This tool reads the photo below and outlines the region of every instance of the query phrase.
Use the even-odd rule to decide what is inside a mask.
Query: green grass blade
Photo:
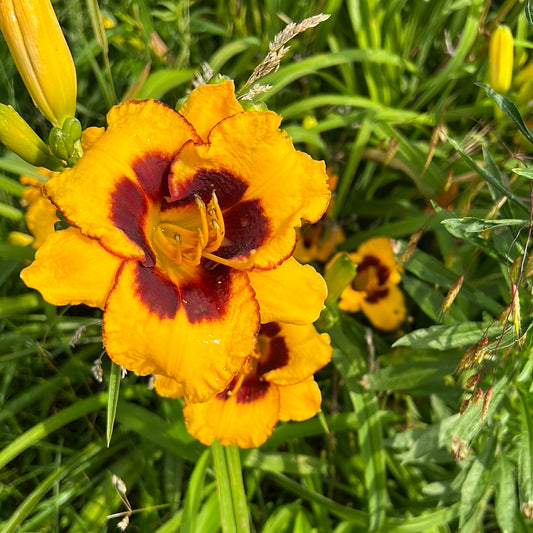
[[[180,533],[196,533],[197,530],[195,526],[196,516],[198,512],[205,488],[205,481],[207,468],[211,458],[210,450],[205,450],[198,460],[190,478],[187,493],[184,502],[184,509]]]
[[[107,448],[109,446],[111,441],[119,397],[122,370],[120,366],[111,361],[111,369],[109,377],[107,410],[106,433]]]
[[[105,406],[107,402],[107,393],[99,393],[78,401],[74,404],[67,407],[58,413],[38,423],[20,436],[0,451],[0,469],[16,457],[25,450],[61,427],[90,413],[98,410]]]
[[[268,477],[274,480],[278,485],[304,499],[321,505],[330,513],[342,519],[350,521],[357,527],[361,528],[362,531],[368,531],[369,520],[369,516],[366,512],[343,505],[321,494],[305,488],[297,482],[282,474],[278,473],[269,473]]]
[[[83,472],[83,469],[90,465],[90,461],[95,455],[101,451],[101,447],[94,443],[92,443],[83,450],[77,453],[40,483],[25,499],[12,514],[8,520],[2,524],[2,533],[11,533],[17,530],[26,517],[30,514],[37,504],[52,488],[57,483],[65,477],[75,471]]]

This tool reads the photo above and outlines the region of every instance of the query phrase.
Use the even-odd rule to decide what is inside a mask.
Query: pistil
[[[252,250],[248,257],[244,259],[227,259],[213,253],[219,249],[224,241],[225,235],[225,227],[223,215],[214,190],[207,206],[199,195],[193,196],[198,216],[198,223],[195,229],[190,229],[172,220],[164,220],[152,228],[154,239],[154,245],[167,257],[174,263],[178,265],[197,266],[203,257],[217,263],[240,269],[250,269],[254,263],[255,250]]]

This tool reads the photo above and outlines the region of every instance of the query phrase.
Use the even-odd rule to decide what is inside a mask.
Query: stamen
[[[208,243],[208,241],[209,239],[207,234],[203,232],[201,228],[199,227],[197,227],[197,231],[198,239],[201,244],[202,248],[205,248]]]
[[[207,212],[205,204],[199,195],[195,194],[194,198],[198,209],[200,213],[201,223],[201,229],[202,233],[205,237],[206,241],[202,246],[204,247],[207,242],[209,231],[207,219]]]
[[[246,372],[242,372],[238,379],[238,380],[236,384],[232,389],[227,391],[227,396],[232,396],[236,395],[239,391],[246,376]]]
[[[158,226],[163,233],[168,233],[170,235],[178,234],[183,237],[192,236],[192,237],[196,236],[196,231],[189,230],[172,222],[161,222]]]
[[[223,215],[219,205],[217,197],[215,191],[213,191],[211,200],[209,203],[209,205],[212,209],[213,216],[220,225],[222,234],[225,234],[225,228]]]
[[[177,245],[176,249],[177,251],[177,255],[175,259],[178,264],[181,264],[183,261],[183,257],[181,243],[181,238],[179,234],[175,232],[174,237],[175,242],[176,240]]]
[[[254,266],[255,260],[255,256],[256,250],[251,250],[250,255],[247,259],[243,260],[233,259],[227,259],[223,258],[211,253],[204,250],[202,254],[206,258],[218,263],[234,268],[238,269],[247,270]]]

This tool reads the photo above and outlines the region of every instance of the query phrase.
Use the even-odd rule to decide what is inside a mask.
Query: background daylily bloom
[[[234,444],[244,448],[257,447],[264,443],[271,433],[278,420],[305,420],[315,415],[320,410],[321,396],[320,391],[312,375],[330,361],[332,351],[328,334],[318,334],[312,325],[294,325],[272,322],[261,326],[255,351],[241,371],[234,378],[226,389],[205,403],[195,403],[185,402],[184,415],[188,431],[204,444],[209,445],[217,438],[224,445]],[[182,390],[173,380],[158,376],[155,381],[156,391],[163,396],[180,397]]]
[[[295,150],[290,140],[279,129],[280,117],[271,112],[244,112],[235,97],[232,82],[195,88],[180,113],[154,100],[128,102],[113,108],[108,115],[108,129],[92,131],[91,143],[85,140],[84,155],[74,166],[48,181],[44,190],[72,226],[51,236],[38,251],[35,262],[20,274],[27,285],[38,289],[49,302],[58,305],[81,302],[104,308],[103,337],[107,352],[116,363],[142,375],[157,374],[177,380],[189,402],[203,402],[226,388],[253,350],[260,319],[303,323],[317,320],[327,293],[323,279],[312,269],[289,258],[296,242],[296,230],[302,219],[316,221],[326,209],[329,198],[324,165]],[[272,296],[294,285],[298,287],[284,301]]]
[[[356,275],[350,284],[343,290],[339,303],[339,308],[345,311],[352,312],[362,311],[374,326],[385,331],[393,331],[404,321],[406,314],[406,308],[403,294],[397,285],[401,280],[400,275],[402,268],[396,261],[389,239],[382,237],[370,239],[361,244],[356,252],[346,254],[357,266]]]
[[[43,183],[37,179],[29,176],[20,176],[20,182],[27,186],[23,193],[22,200],[22,204],[28,207],[25,216],[26,224],[29,230],[34,237],[32,246],[37,249],[41,246],[49,235],[55,233],[54,225],[59,220],[56,213],[56,207],[42,193],[42,189]],[[49,178],[56,173],[44,169],[39,169],[40,173]]]
[[[46,118],[56,126],[61,127],[65,119],[75,115],[77,85],[75,67],[67,44],[52,7],[50,0],[1,0],[0,5],[0,29],[8,45],[11,55],[28,91],[37,107]]]

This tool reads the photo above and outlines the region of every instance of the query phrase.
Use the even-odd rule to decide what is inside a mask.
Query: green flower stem
[[[247,504],[244,489],[239,451],[237,447],[231,446],[224,449],[219,441],[215,441],[211,446],[213,457],[216,477],[222,529],[223,533],[249,533],[249,522]]]
[[[249,516],[247,504],[247,500],[243,482],[241,462],[240,455],[240,451],[238,447],[233,445],[225,447],[227,465],[231,487],[236,526],[239,533],[250,533],[249,522]]]

